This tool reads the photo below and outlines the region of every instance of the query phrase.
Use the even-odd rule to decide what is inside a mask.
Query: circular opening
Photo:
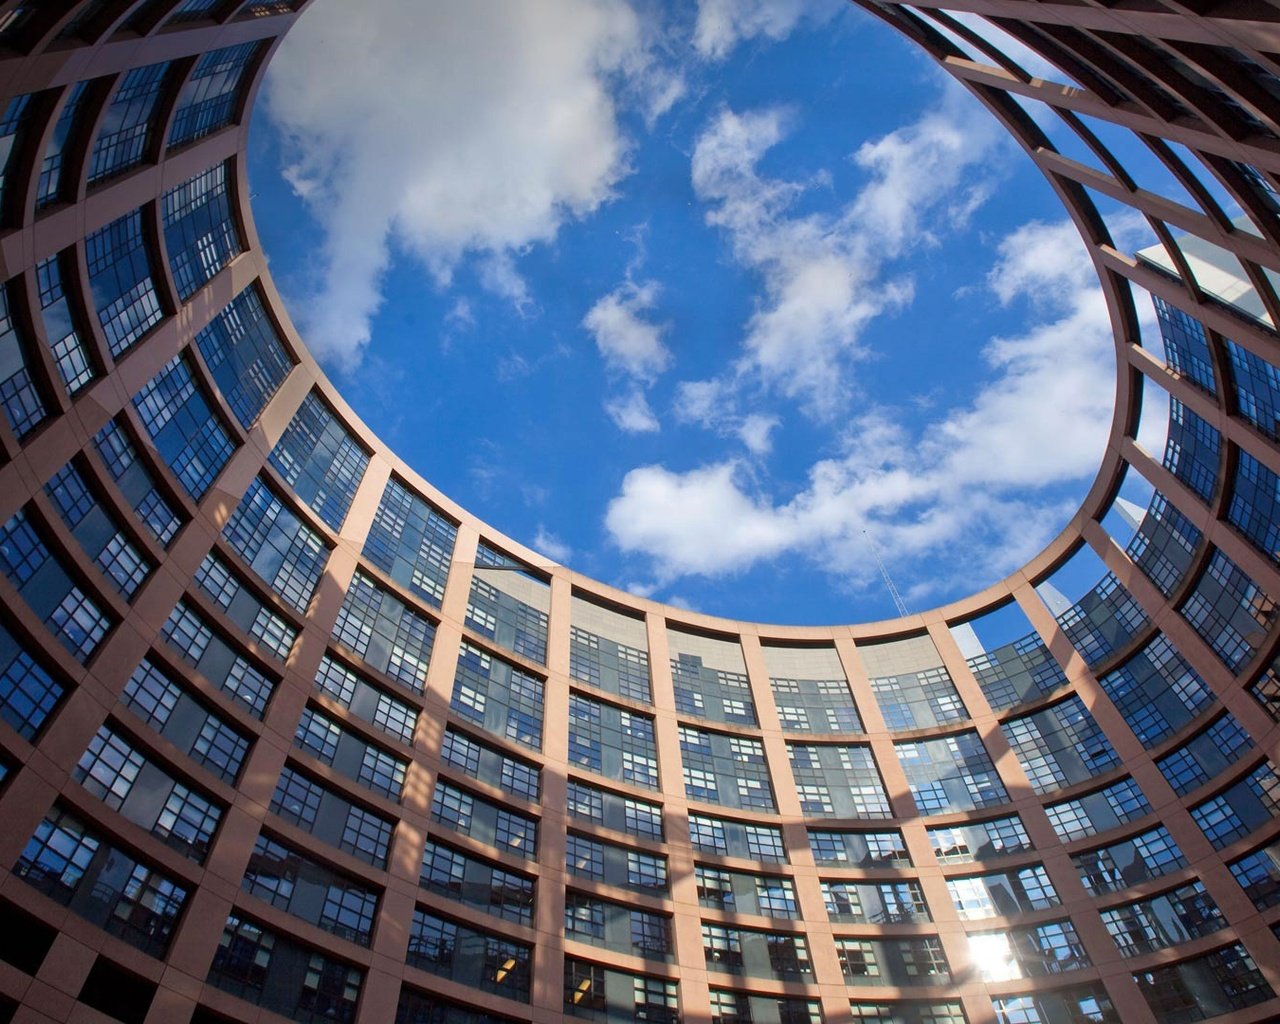
[[[316,0],[273,58],[250,145],[255,218],[276,279],[307,341],[358,413],[410,465],[486,522],[577,570],[635,593],[735,618],[806,623],[880,619],[923,609],[976,592],[1025,563],[1069,522],[1098,470],[1112,415],[1116,376],[1112,327],[1085,247],[1040,173],[981,104],[895,31],[848,3],[770,17],[704,4],[696,11],[567,0],[536,6],[375,3],[355,28],[341,3]]]

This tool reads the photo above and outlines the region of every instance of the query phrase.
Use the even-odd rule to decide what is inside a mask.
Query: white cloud
[[[1072,513],[1071,501],[1037,489],[1088,478],[1098,467],[1110,425],[1115,370],[1110,321],[1087,255],[1068,225],[1030,223],[1003,240],[988,283],[999,301],[1035,300],[1036,321],[1018,336],[992,338],[980,353],[992,374],[973,400],[912,431],[882,411],[871,409],[851,423],[839,454],[811,465],[805,488],[785,499],[768,493],[741,462],[727,458],[680,474],[656,465],[631,470],[609,507],[605,525],[622,551],[645,558],[661,585],[689,575],[715,576],[743,570],[786,554],[808,557],[823,569],[855,582],[873,582],[875,573],[863,529],[869,532],[910,598],[922,600],[949,587],[972,584],[971,574],[1011,571],[1041,548]],[[1042,260],[1036,273],[1023,268],[1027,260]]]
[[[661,339],[667,327],[646,321],[643,316],[655,307],[659,287],[656,282],[647,281],[640,284],[626,283],[598,300],[584,318],[583,324],[593,336],[601,355],[610,368],[644,382],[651,382],[670,366],[671,354]]]
[[[558,563],[565,564],[572,558],[573,549],[555,534],[547,530],[544,526],[540,525],[534,537],[532,547]]]
[[[634,388],[626,394],[607,399],[604,406],[606,412],[618,428],[627,433],[644,433],[659,432],[660,424],[648,403],[645,393],[640,388]]]
[[[315,354],[348,367],[358,362],[382,298],[380,284],[393,243],[421,261],[437,285],[446,284],[461,259],[476,253],[485,284],[520,307],[530,300],[514,260],[529,245],[550,241],[566,221],[586,216],[608,200],[628,168],[628,144],[617,122],[618,95],[654,117],[681,93],[678,76],[654,58],[653,30],[625,0],[469,0],[465,3],[428,4],[415,0],[364,0],[358,20],[342,0],[315,0],[273,59],[265,90],[266,113],[285,136],[292,161],[287,175],[322,227],[316,288],[294,306]]]
[[[758,414],[748,414],[737,424],[736,431],[739,438],[751,453],[759,456],[768,454],[772,447],[772,433],[781,423],[777,417]]]
[[[628,433],[659,432],[660,424],[650,406],[645,391],[671,364],[671,353],[661,339],[668,326],[654,323],[644,317],[654,309],[660,289],[656,281],[647,281],[637,284],[629,280],[598,300],[583,318],[582,325],[594,338],[597,348],[613,378],[623,378],[628,387],[625,394],[609,396],[604,403],[605,411],[619,428]]]
[[[783,40],[803,21],[821,24],[840,11],[842,5],[828,0],[698,0],[698,12],[694,32],[694,47],[704,58],[722,59],[742,41],[760,37],[775,41]]]
[[[851,367],[867,355],[860,338],[872,319],[907,302],[914,292],[910,276],[886,274],[887,263],[917,245],[933,242],[930,224],[940,218],[948,227],[960,226],[993,187],[991,174],[972,174],[975,167],[986,163],[1001,138],[990,117],[952,85],[938,106],[910,125],[861,146],[852,158],[869,178],[853,200],[835,213],[796,214],[793,207],[812,185],[767,177],[759,171],[760,160],[788,134],[790,115],[781,107],[738,114],[724,109],[697,139],[692,160],[692,180],[698,198],[708,205],[707,223],[724,230],[735,261],[761,279],[763,295],[745,326],[741,353],[730,373],[714,386],[731,399],[744,388],[762,389],[799,402],[815,418],[832,419],[843,410],[857,390]],[[686,416],[696,418],[697,393],[686,388],[681,399]]]

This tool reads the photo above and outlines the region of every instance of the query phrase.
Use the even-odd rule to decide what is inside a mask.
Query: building
[[[244,173],[247,114],[272,49],[306,4],[272,0],[5,0],[0,5],[0,315],[0,1021],[231,1022],[717,1021],[942,1023],[1268,1021],[1280,1018],[1280,680],[1278,672],[1280,389],[1275,272],[1280,271],[1280,8],[1261,0],[1214,4],[860,0],[931,53],[1000,119],[1045,173],[1089,245],[1116,327],[1117,405],[1111,441],[1091,492],[1063,534],[1019,573],[952,606],[890,622],[795,629],[725,621],[635,599],[543,561],[455,506],[370,434],[321,373],[282,309],[253,230]],[[1132,258],[1111,242],[1105,209],[1118,203],[1145,215],[1169,256]],[[1133,440],[1144,377],[1172,396],[1168,448],[1149,454]],[[1140,473],[1158,492],[1132,537],[1108,532],[1124,473]],[[1104,564],[1104,578],[1079,601],[1056,601],[1053,574],[1084,547]],[[1117,155],[1116,139],[1149,149],[1178,188],[1153,188]],[[1156,297],[1165,345],[1141,337],[1133,285]],[[1056,82],[1026,72],[1024,47],[1061,69]],[[1010,40],[999,50],[964,12],[990,16]],[[991,623],[1011,615],[1026,625],[995,643]],[[1202,285],[1194,268],[1223,263],[1232,271]]]

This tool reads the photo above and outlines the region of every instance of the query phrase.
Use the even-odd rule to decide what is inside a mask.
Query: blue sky
[[[840,0],[708,0],[668,5],[637,0],[474,0],[460,4],[365,0],[358,25],[340,0],[316,0],[274,59],[250,141],[255,219],[293,318],[359,414],[425,477],[501,531],[613,586],[713,613],[776,622],[840,622],[892,617],[893,608],[870,553],[872,537],[913,611],[971,593],[1019,566],[1064,526],[1091,481],[1106,438],[1114,376],[1110,332],[1084,251],[1042,177],[975,102],[886,27]]]

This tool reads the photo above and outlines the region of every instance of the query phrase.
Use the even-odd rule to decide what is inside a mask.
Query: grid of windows
[[[202,562],[193,581],[235,624],[267,650],[282,659],[286,658],[297,637],[297,629],[268,607],[242,582],[238,574],[224,561],[211,552]]]
[[[1052,975],[1091,966],[1091,961],[1071,921],[1064,920],[1005,931],[970,933],[968,938],[970,949],[982,978],[987,981],[1006,981],[1018,978]]]
[[[1254,744],[1234,717],[1227,713],[1179,748],[1157,762],[1157,766],[1175,791],[1182,796],[1216,777],[1254,748]]]
[[[164,193],[161,198],[164,238],[174,282],[181,300],[186,301],[244,249],[231,207],[227,163],[216,165]]]
[[[1169,425],[1163,464],[1168,469],[1207,503],[1211,500],[1216,490],[1218,464],[1221,441],[1218,431],[1177,399],[1171,398]]]
[[[62,175],[66,155],[73,136],[79,134],[81,112],[84,108],[84,99],[89,83],[83,80],[71,86],[67,91],[44,154],[37,190],[37,208],[48,207],[63,198],[65,186]]]
[[[830,919],[837,922],[888,924],[931,921],[931,917],[920,884],[914,881],[862,882],[838,880],[821,880],[825,908]]]
[[[1035,791],[1042,794],[1089,779],[1116,766],[1120,759],[1078,696],[1073,695],[1065,701],[1027,716],[1002,722],[1001,727]]]
[[[781,830],[767,826],[758,826],[730,820],[714,818],[690,813],[689,820],[691,842],[695,850],[716,855],[739,857],[770,863],[786,862],[787,856]]]
[[[333,630],[333,638],[361,657],[370,667],[387,675],[417,694],[422,692],[436,631],[435,623],[407,607],[397,598],[377,585],[367,574],[357,571],[347,591]]]
[[[262,718],[276,684],[259,669],[251,664],[220,636],[214,633],[199,614],[181,600],[162,628],[162,635],[174,651],[229,696],[245,705],[247,710],[257,718]]]
[[[475,989],[491,992],[523,1002],[529,1001],[531,947],[440,917],[418,908],[412,920],[406,962],[413,966],[445,977]]]
[[[671,661],[676,709],[681,714],[724,723],[756,726],[758,722],[746,674],[711,667],[703,664],[702,658],[697,655],[682,653]]]
[[[957,863],[981,861],[1030,850],[1033,846],[1020,818],[1013,816],[968,824],[927,829],[934,855],[942,862]]]
[[[54,254],[36,265],[36,275],[42,322],[45,329],[46,340],[61,379],[68,393],[74,395],[97,376],[97,370],[81,337],[79,314],[72,306],[62,280],[62,269],[69,256],[65,254]]]
[[[126,601],[131,599],[152,568],[151,562],[139,552],[137,546],[121,528],[116,517],[109,507],[98,499],[75,464],[69,462],[49,480],[44,489],[66,526],[89,557]]]
[[[702,937],[706,962],[709,971],[786,980],[800,979],[813,974],[804,935],[733,928],[702,922]]]
[[[564,1012],[571,1016],[604,1022],[627,1021],[649,1024],[679,1024],[677,982],[626,973],[566,956],[564,963]]]
[[[91,185],[140,163],[148,157],[157,123],[159,101],[163,93],[169,67],[168,62],[133,69],[124,74],[104,116],[90,156],[88,180]]]
[[[1124,778],[1105,788],[1062,802],[1045,806],[1046,813],[1059,838],[1065,842],[1108,830],[1151,813],[1152,808],[1137,783],[1131,778]]]
[[[56,708],[65,693],[65,686],[54,679],[28,652],[24,644],[0,626],[0,719],[26,740],[33,739]]]
[[[1190,567],[1192,556],[1202,537],[1201,531],[1157,491],[1140,526],[1125,551],[1143,573],[1168,597],[1182,581]]]
[[[0,162],[0,214],[6,223],[14,220],[13,213],[9,208],[13,205],[13,191],[10,186],[11,174],[18,166],[27,140],[31,109],[31,95],[20,95],[9,100],[0,116]]]
[[[938,739],[895,744],[895,750],[920,813],[926,815],[974,809],[1008,802],[1008,795],[984,745],[976,732],[969,731]]]
[[[1226,341],[1237,408],[1239,414],[1269,438],[1280,440],[1280,374],[1275,367],[1232,341]]]
[[[259,43],[251,42],[208,52],[199,58],[178,98],[168,142],[170,147],[180,146],[209,134],[230,123],[235,115],[246,71],[259,49]]]
[[[1043,866],[1036,864],[1001,873],[947,879],[946,884],[960,920],[979,920],[996,916],[1013,916],[1021,913],[1053,907],[1061,902]]]
[[[1208,687],[1177,652],[1165,634],[1160,633],[1119,667],[1099,679],[1100,684],[1140,741],[1149,748],[1179,729],[1211,704],[1214,698]]]
[[[950,982],[950,971],[939,939],[934,936],[893,940],[878,940],[851,938],[836,938],[836,953],[846,981],[853,985],[892,985],[901,987],[941,984]]]
[[[157,765],[149,761],[109,725],[103,725],[90,741],[75,770],[75,777],[87,791],[121,814],[191,859],[202,863],[222,814],[222,810],[204,796],[170,777]]]
[[[12,430],[20,439],[46,418],[47,412],[45,403],[32,379],[28,365],[29,341],[20,330],[11,312],[9,286],[0,284],[0,405]]]
[[[570,675],[575,679],[611,693],[646,704],[652,703],[648,653],[573,626],[570,632]]]
[[[201,704],[176,683],[149,658],[144,658],[132,674],[120,698],[153,729],[185,751],[191,758],[228,783],[234,783],[248,750],[250,741]]]
[[[545,611],[516,595],[546,600],[546,582],[526,572],[520,564],[481,542],[477,548],[476,569],[472,577],[465,621],[467,626],[505,648],[539,663],[546,661],[548,617]]]
[[[535,884],[533,879],[509,871],[430,839],[426,844],[422,860],[419,884],[424,889],[504,919],[528,926],[532,925],[533,917]]]
[[[1085,1022],[1092,1024],[1121,1024],[1121,1020],[1102,983],[1093,983],[1066,987],[1042,992],[993,998],[992,1003],[998,1024],[1045,1024],[1058,1021]]]
[[[1214,551],[1207,570],[1197,582],[1191,595],[1180,610],[1183,616],[1228,668],[1237,672],[1255,654],[1262,637],[1269,631],[1277,616],[1277,609],[1273,599],[1259,588],[1251,579],[1220,551]]]
[[[869,746],[861,745],[808,744],[788,743],[788,754],[802,809],[806,816],[871,817],[886,817],[892,814],[889,801]]]
[[[525,859],[536,857],[538,823],[530,817],[497,805],[458,788],[442,780],[438,780],[433,795],[431,814],[432,820],[464,835]]]
[[[163,310],[154,284],[149,248],[144,237],[142,211],[136,210],[121,217],[85,238],[86,257],[93,305],[111,354],[117,358],[138,341],[163,318]]]
[[[340,727],[320,712],[308,707],[304,709],[295,732],[294,744],[325,764],[334,766],[338,771],[362,785],[394,801],[400,800],[408,763],[372,745]]]
[[[358,884],[289,846],[264,834],[258,837],[241,884],[245,891],[279,908],[346,940],[365,946],[370,944],[378,899],[376,892]]]
[[[1032,633],[1002,647],[968,658],[966,663],[974,675],[993,710],[1001,710],[1035,699],[1056,689],[1067,682],[1065,674],[1038,634]]]
[[[195,337],[195,343],[220,393],[241,426],[248,430],[290,372],[292,364],[273,322],[267,314],[256,288],[247,288],[220,311]]]
[[[110,420],[94,438],[94,446],[108,472],[134,511],[136,516],[160,544],[167,547],[176,535],[183,521],[158,490],[153,476],[139,456],[133,443],[125,429],[118,420]]]
[[[151,956],[163,957],[187,897],[187,890],[163,874],[100,837],[67,812],[56,807],[39,823],[14,867],[14,873],[36,889]]]
[[[1211,694],[1161,636],[1106,677],[1124,714],[1148,748],[1181,730],[1202,730],[1173,750],[1163,750],[1158,766],[1177,793],[1186,795],[1211,780],[1254,749],[1232,716],[1223,713],[1209,726],[1193,720],[1210,706]],[[290,941],[237,918],[224,939],[215,972],[220,981],[259,989],[262,1003],[280,1010],[271,979],[295,977],[299,991],[286,1009],[290,1014],[351,1018],[361,975],[350,968],[302,950],[289,962]],[[202,398],[187,357],[178,357],[137,395],[138,417],[183,486],[197,499],[206,493],[231,451],[225,430],[217,436],[215,412]],[[112,237],[90,239],[87,256],[94,275],[92,299],[114,353],[122,354],[150,329],[161,312],[150,274],[146,218],[136,213],[103,229]],[[1053,707],[1002,722],[1003,728],[1038,793],[1084,782],[1117,766],[1115,754],[1074,695]],[[420,690],[436,626],[362,573],[344,604],[335,636],[351,651],[368,657],[370,666]],[[455,536],[452,526],[407,489],[392,502],[389,485],[364,554],[409,589],[416,589],[427,603],[440,602]],[[161,208],[179,292],[187,298],[237,251],[224,170],[221,166],[165,195]],[[922,813],[960,812],[1008,800],[975,732],[939,740],[896,745],[914,797]],[[190,740],[191,757],[233,782],[245,757],[248,741],[204,709],[197,699],[147,659],[128,682],[121,699],[147,725],[173,741],[199,724],[198,739]],[[569,749],[574,769],[657,789],[658,783],[651,718],[575,694],[571,699]],[[1244,666],[1275,619],[1269,598],[1217,555],[1181,611],[1233,670]],[[869,747],[789,744],[790,757],[804,814],[850,817],[891,814]],[[680,734],[688,795],[744,809],[773,810],[762,746],[756,739],[684,727]],[[288,785],[278,793],[278,815],[298,818],[321,839],[377,863],[384,859],[392,825],[290,769]],[[322,571],[326,549],[320,536],[303,525],[273,548],[256,507],[243,507],[246,516],[228,527],[227,545],[292,596],[285,599],[304,609]],[[170,647],[224,689],[245,699],[260,718],[271,692],[271,683],[236,651],[235,643],[209,627],[188,605],[178,605],[163,632]],[[153,155],[154,105],[163,88],[167,65],[152,66],[154,95],[126,96],[134,72],[121,76],[90,159],[89,175],[94,181]],[[1104,918],[1125,955],[1150,951],[1182,940],[1205,923],[1189,920],[1196,914],[1211,919],[1217,908],[1188,909],[1203,892],[1194,881],[1173,891],[1105,910]],[[1102,666],[1129,647],[1147,621],[1111,576],[1064,618],[1064,628],[1094,666]],[[496,709],[503,721],[494,731],[537,748],[542,739],[542,680],[512,670],[490,689],[455,686],[453,712],[491,729],[487,716]],[[1216,847],[1234,844],[1274,816],[1280,781],[1268,762],[1192,809],[1196,820]],[[1065,679],[1039,639],[1025,639],[970,663],[994,705],[1005,709],[1060,689]],[[1182,856],[1162,828],[1076,856],[1075,863],[1092,892],[1118,891],[1174,869]],[[493,848],[526,856],[535,848],[537,822],[443,783],[436,786],[432,817]],[[961,721],[968,716],[943,668],[875,680],[873,687],[892,729]],[[844,680],[775,678],[771,680],[783,727],[790,732],[852,732],[862,725]],[[673,665],[680,714],[739,725],[756,721],[745,676],[703,666],[699,657],[680,654]],[[473,585],[469,626],[530,657],[545,658],[546,614],[531,603],[480,576]],[[178,115],[202,123],[188,139],[234,117],[239,85],[256,43],[202,57],[178,104]],[[647,654],[574,627],[570,644],[573,673],[588,685],[615,690],[626,700],[649,700]],[[96,737],[80,768],[86,786],[128,816],[144,813],[132,801],[154,766],[112,727]],[[310,461],[327,444],[324,425],[301,440],[287,432],[274,457],[297,459],[293,467],[277,469],[302,491],[316,492],[305,497],[335,529],[339,527],[364,468],[364,463],[331,481],[330,470]],[[885,881],[823,880],[828,909],[838,919],[872,921],[929,920],[921,890],[911,881]],[[299,722],[298,743],[321,760],[394,797],[403,781],[405,763],[359,740],[359,757],[341,768],[349,734],[311,708]],[[1046,808],[1060,838],[1077,840],[1154,813],[1136,783],[1126,777],[1105,788]],[[129,438],[131,418],[103,429],[98,446],[102,459],[141,518],[164,543],[172,539],[181,523],[147,477]],[[1129,553],[1137,565],[1168,595],[1183,577],[1185,564],[1170,554],[1175,548],[1190,556],[1202,537],[1158,494]],[[570,836],[571,872],[609,884],[654,890],[667,887],[666,859],[587,836]],[[328,657],[316,679],[317,688],[403,743],[412,741],[418,708],[383,692]],[[785,918],[797,915],[795,895],[789,880],[698,865],[698,885],[711,906]],[[24,735],[35,735],[60,698],[62,687],[19,650],[0,673],[0,713]],[[57,370],[69,391],[84,387],[97,371],[75,332],[72,304],[65,302],[56,259],[36,271],[47,324],[63,327],[50,333]],[[444,759],[460,771],[502,786],[508,794],[531,802],[539,797],[538,769],[449,729],[444,738]],[[964,863],[1031,849],[1018,817],[928,829],[938,859]],[[1263,552],[1275,557],[1275,479],[1245,453],[1237,460],[1226,463],[1238,467],[1229,517]],[[650,840],[662,838],[662,809],[569,779],[569,815]],[[772,861],[785,860],[781,829],[694,814],[689,823],[696,847],[709,855]],[[1172,471],[1205,494],[1211,493],[1221,452],[1220,439],[1178,403],[1167,459]],[[907,863],[907,852],[897,833],[812,830],[809,838],[818,863],[880,867]],[[29,510],[30,522],[14,519],[4,527],[3,546],[7,572],[34,605],[39,584],[57,569],[57,552],[42,544],[40,512]],[[786,978],[806,973],[804,939],[789,932],[763,933],[754,968],[748,932],[716,926],[743,973]],[[1003,934],[1025,973],[1052,972],[1088,964],[1076,947],[1067,924],[1051,922]],[[253,389],[236,415],[244,425],[253,421],[288,372],[289,358],[273,329],[271,356],[258,352],[233,376],[215,377],[220,387]],[[1209,389],[1214,383],[1203,330],[1167,306],[1160,311],[1171,368]],[[218,811],[187,787],[167,777],[147,784],[173,785],[152,828],[167,829],[184,844],[216,827]],[[608,943],[611,912],[631,922],[627,941],[616,948],[655,954],[653,914],[626,908],[596,912],[606,901],[582,896],[572,916],[586,922],[587,933]],[[224,545],[201,565],[194,583],[237,622],[235,609],[252,599]],[[334,932],[367,943],[374,905],[349,887],[321,899],[315,919]],[[1004,907],[1053,906],[1052,888],[1038,894],[1034,867],[976,878],[997,913]],[[96,499],[75,465],[69,464],[49,481],[46,494],[73,534],[91,519]],[[467,964],[444,972],[471,985],[499,984],[517,961],[501,943],[493,950],[485,940],[482,973],[472,980],[475,948],[468,950],[457,924],[435,918]],[[87,551],[127,597],[132,595],[151,568],[111,521],[118,543]],[[468,892],[467,864],[483,862],[495,880],[506,871],[432,842],[432,878],[447,877],[439,893]],[[880,941],[846,938],[850,953],[860,954],[859,984],[876,974],[888,983],[921,984],[893,978],[893,954],[882,951]],[[293,627],[260,604],[245,630],[283,658],[291,648]],[[1254,900],[1273,876],[1269,849],[1240,856],[1235,845],[1233,869]],[[946,978],[946,963],[929,953],[927,936],[908,940],[915,950],[898,963],[908,976]],[[580,996],[589,1008],[598,978],[602,1014],[620,1005],[606,983],[611,971],[588,968],[585,987],[566,994],[575,1013]],[[92,632],[81,612],[87,599],[78,593],[71,607],[64,601],[45,619],[72,636]],[[636,1008],[674,1004],[674,987],[636,976],[624,976],[636,989]],[[530,924],[531,904],[491,896],[475,907],[509,920]],[[20,151],[15,103],[0,118],[4,172]],[[1166,977],[1143,976],[1153,1005],[1191,1014],[1170,1000],[1172,968],[1161,968]],[[961,916],[981,917],[973,878],[950,878]],[[254,882],[273,900],[303,884],[296,869]],[[212,0],[190,0],[170,13],[180,20],[212,11]],[[109,5],[96,2],[77,14],[70,26],[79,32]],[[95,166],[106,150],[109,130],[119,134],[109,145],[124,150],[138,142],[136,154],[113,152],[105,169]],[[482,546],[480,567],[513,568],[509,560]],[[726,1014],[752,1011],[732,993],[719,993]],[[69,130],[82,89],[71,91],[63,114]],[[1067,987],[1044,998],[1090,1005]],[[213,458],[178,446],[212,442],[216,449]],[[1005,997],[998,1011],[1013,1021],[1017,996]],[[292,549],[302,531],[314,544],[302,555]],[[421,536],[414,536],[407,523],[424,508]],[[1028,943],[1039,951],[1041,967],[1033,967],[1024,948]],[[245,16],[289,5],[251,4]],[[140,731],[132,716],[115,711],[124,728]],[[1042,1011],[1039,993],[1026,1013]],[[260,374],[279,374],[273,382],[261,385]],[[32,409],[26,398],[6,409]],[[477,663],[490,655],[469,647]],[[82,838],[81,860],[94,843]],[[1170,931],[1169,920],[1176,920],[1186,933]],[[488,886],[508,890],[507,881],[492,881]],[[1105,1015],[1104,1000],[1094,999],[1099,1015]],[[516,888],[529,880],[511,874]],[[83,660],[93,650],[74,648]],[[483,760],[493,754],[496,773]],[[901,1013],[915,1015],[917,1003]],[[626,866],[615,876],[615,861]],[[92,459],[81,468],[98,469]]]
[[[543,725],[544,681],[464,641],[460,646],[458,662],[451,699],[451,708],[457,714],[494,735],[514,740],[533,750],[541,750]]]
[[[903,731],[946,724],[967,719],[968,714],[946,669],[942,666],[894,676],[871,679],[871,688],[887,727],[892,731]]]
[[[1239,529],[1261,552],[1274,561],[1280,560],[1280,479],[1246,451],[1240,451],[1238,455],[1232,497],[1228,512],[1228,520]]]
[[[681,725],[679,732],[686,794],[689,799],[742,809],[754,809],[774,812],[775,806],[763,746],[759,740],[711,732]]]
[[[458,528],[393,477],[388,480],[364,546],[364,556],[398,583],[437,608],[443,599],[444,589]]]
[[[1254,851],[1230,863],[1229,867],[1236,880],[1260,911],[1280,903],[1280,843],[1273,843]]]
[[[140,390],[132,401],[152,442],[165,462],[188,493],[197,501],[203,497],[232,454],[235,446],[197,386],[190,366],[185,357],[180,355],[170,360],[160,372]]]
[[[570,778],[568,785],[567,806],[569,814],[573,817],[628,833],[637,838],[661,841],[664,837],[661,807],[595,787]]]
[[[358,486],[368,465],[369,456],[315,392],[310,392],[303,402],[286,430],[270,453],[269,461],[297,497],[306,504],[333,530],[340,531]]]
[[[1280,815],[1280,777],[1271,763],[1267,761],[1259,765],[1242,779],[1208,800],[1191,808],[1191,815],[1215,848],[1222,849]]]
[[[0,568],[35,613],[68,651],[81,662],[87,661],[97,649],[111,627],[111,621],[92,599],[83,592],[46,544],[25,510],[20,510],[0,528]]]
[[[666,960],[671,952],[671,932],[670,919],[662,915],[631,908],[584,894],[571,891],[566,894],[564,923],[566,938],[601,946],[614,951],[656,960]]]
[[[915,1000],[900,1000],[889,1003],[869,1003],[851,999],[850,1010],[853,1019],[861,1024],[969,1024],[960,1002],[947,1001],[939,1002]],[[1020,1020],[1018,1024],[1027,1024]]]
[[[1151,878],[1156,878],[1185,866],[1186,861],[1180,849],[1166,828],[1160,826],[1133,838],[1073,856],[1072,861],[1087,891],[1095,895],[1119,891]]]
[[[847,682],[843,679],[815,679],[771,678],[770,682],[781,726],[786,731],[817,733],[863,732],[863,726]]]
[[[329,552],[321,537],[279,499],[261,478],[255,478],[223,530],[223,538],[248,566],[270,585],[283,600],[298,611],[305,611],[323,572]]]
[[[1157,297],[1153,298],[1159,329],[1165,352],[1165,360],[1169,368],[1178,376],[1187,377],[1211,396],[1215,391],[1215,378],[1209,346],[1204,327],[1192,317]]]
[[[418,710],[393,697],[368,682],[327,653],[322,659],[315,680],[315,688],[366,721],[371,723],[392,738],[406,744],[412,744],[418,718]]]
[[[520,759],[514,758],[449,727],[444,730],[444,740],[440,750],[440,759],[472,777],[499,787],[522,800],[537,801],[541,790],[541,769]]]
[[[1134,974],[1134,978],[1155,1017],[1161,1021],[1195,1021],[1241,1009],[1274,998],[1274,992],[1243,945],[1236,943],[1203,955],[1168,966]]]
[[[816,863],[821,866],[877,867],[903,867],[912,865],[901,831],[876,832],[815,830],[809,829],[808,834],[809,845]]]
[[[1201,882],[1197,880],[1151,898],[1103,910],[1101,914],[1104,925],[1122,954],[1128,958],[1170,946],[1188,942],[1226,927],[1227,922]]]
[[[1114,574],[1108,573],[1095,587],[1078,602],[1057,617],[1060,626],[1091,668],[1095,668],[1132,641],[1139,632],[1146,627],[1148,620],[1140,605],[1120,584]]]
[[[334,1021],[347,1024],[353,1021],[364,977],[362,971],[339,960],[294,943],[290,938],[273,932],[238,914],[231,914],[228,918],[208,975],[209,983],[282,1016],[307,1024],[326,1024]]]

